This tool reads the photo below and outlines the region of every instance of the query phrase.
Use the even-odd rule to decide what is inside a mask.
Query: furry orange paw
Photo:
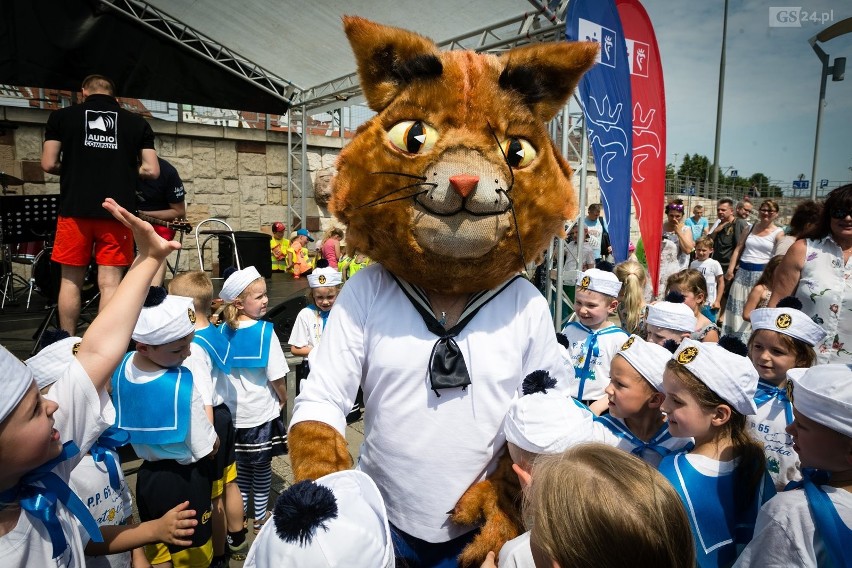
[[[353,461],[348,451],[348,446],[344,437],[330,425],[316,421],[304,421],[291,426],[288,436],[289,455],[291,460],[295,483],[306,479],[313,480],[334,472],[352,468]]]

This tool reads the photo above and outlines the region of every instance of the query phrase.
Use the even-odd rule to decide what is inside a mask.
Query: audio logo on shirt
[[[85,123],[85,136],[84,145],[90,147],[96,148],[117,149],[117,112],[113,111],[104,111],[86,110]]]

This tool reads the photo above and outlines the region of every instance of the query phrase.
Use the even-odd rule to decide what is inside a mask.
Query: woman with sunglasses
[[[666,217],[663,227],[658,285],[657,300],[661,300],[665,297],[666,284],[669,276],[687,268],[689,264],[689,255],[694,249],[694,243],[691,229],[685,224],[684,205],[682,199],[675,199],[666,205],[665,209]]]
[[[802,303],[802,310],[827,331],[827,337],[815,348],[818,364],[835,363],[852,363],[852,281],[852,184],[847,184],[832,191],[826,198],[819,221],[814,229],[790,247],[776,273],[770,307],[774,307],[778,299],[795,294]]]
[[[722,335],[734,335],[745,343],[751,332],[750,322],[743,320],[743,309],[750,293],[762,274],[767,262],[771,259],[776,243],[785,233],[774,222],[778,215],[779,207],[776,201],[768,199],[762,201],[758,209],[759,218],[749,231],[743,233],[731,257],[731,261],[725,276],[726,286],[731,285],[727,300]]]

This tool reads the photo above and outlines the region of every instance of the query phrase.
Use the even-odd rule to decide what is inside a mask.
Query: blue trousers
[[[440,543],[430,543],[407,534],[390,525],[397,565],[409,568],[457,568],[457,558],[466,545],[472,541],[477,532],[474,530],[449,541]]]

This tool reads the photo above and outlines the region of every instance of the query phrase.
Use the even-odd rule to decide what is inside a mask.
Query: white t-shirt
[[[103,462],[95,462],[91,454],[87,454],[74,469],[71,473],[71,486],[74,491],[86,505],[99,526],[116,526],[125,525],[132,517],[132,498],[122,471],[118,455],[114,450],[109,450],[118,467],[120,488],[117,492],[110,485],[108,469]],[[131,568],[131,551],[103,556],[86,556],[85,560],[87,568]]]
[[[216,376],[213,371],[214,367],[209,354],[203,347],[193,342],[190,345],[190,356],[185,359],[182,365],[188,368],[192,373],[194,385],[197,387],[204,405],[217,406],[224,402],[223,398],[216,388]]]
[[[331,425],[342,434],[359,386],[364,389],[365,427],[358,468],[374,479],[387,505],[389,520],[402,531],[428,542],[444,542],[470,531],[473,527],[452,524],[448,514],[465,490],[494,470],[505,442],[501,424],[510,405],[519,395],[523,379],[532,371],[543,369],[557,380],[557,390],[568,396],[568,372],[561,361],[546,300],[529,282],[519,278],[481,308],[455,339],[470,373],[471,383],[467,388],[443,389],[437,394],[431,388],[428,375],[428,360],[437,339],[390,274],[380,265],[370,265],[344,286],[329,317],[324,336],[311,361],[311,376],[296,399],[291,424],[314,420]]]
[[[816,530],[804,490],[793,490],[778,494],[763,505],[758,515],[753,537],[736,562],[736,567],[785,568],[791,567],[812,568],[829,566],[830,562],[822,539]],[[829,486],[822,486],[846,527],[852,527],[852,493]]]
[[[582,400],[597,400],[605,396],[605,390],[610,382],[610,368],[612,359],[628,338],[628,334],[615,326],[611,325],[596,331],[607,329],[607,333],[600,334],[597,339],[598,357],[594,355],[589,368],[591,372],[583,386]],[[570,345],[568,352],[574,369],[583,367],[586,355],[585,343],[589,335],[588,329],[576,322],[568,323],[561,332],[568,338]],[[578,398],[580,383],[580,376],[575,376],[571,381],[571,396]]]
[[[323,332],[323,320],[318,310],[309,307],[305,307],[299,312],[293,326],[288,342],[291,346],[298,347],[303,347],[310,346],[312,350],[318,346]]]
[[[703,261],[695,260],[690,264],[690,268],[701,272],[705,280],[708,293],[705,304],[710,305],[716,300],[717,290],[717,277],[723,275],[721,264],[716,260],[709,258]]]
[[[787,424],[784,404],[774,398],[757,408],[757,413],[746,418],[753,435],[764,448],[764,452],[767,461],[766,468],[778,492],[783,491],[788,482],[800,480],[799,459],[793,447],[792,437],[785,432]]]
[[[115,420],[115,410],[106,391],[97,392],[81,364],[75,358],[61,377],[51,388],[46,398],[58,402],[59,408],[53,416],[63,443],[73,439],[80,449],[80,453],[56,466],[52,471],[68,483],[72,471],[96,440]],[[27,567],[85,567],[84,548],[89,539],[88,534],[80,528],[76,520],[61,503],[57,503],[57,516],[69,546],[60,557],[54,559],[51,541],[44,524],[23,510],[14,529],[0,538],[0,562],[4,566]]]
[[[134,450],[139,458],[147,461],[172,460],[184,465],[197,462],[212,453],[217,437],[215,431],[206,414],[200,392],[193,379],[191,403],[191,415],[186,439],[182,442],[158,445],[148,444],[132,444]],[[141,384],[152,381],[162,376],[167,371],[164,369],[152,372],[139,370],[133,363],[135,353],[125,366],[125,375],[128,381],[132,383]]]
[[[531,533],[528,531],[515,538],[505,543],[499,552],[498,565],[501,568],[536,568],[532,554],[530,544]]]
[[[269,382],[286,378],[289,370],[284,353],[277,336],[273,330],[270,339],[270,347],[267,368],[246,368],[232,367],[231,371],[223,385],[227,389],[222,393],[226,403],[232,414],[235,428],[252,428],[266,423],[280,416],[279,401]],[[240,330],[260,323],[255,320],[239,321]]]

